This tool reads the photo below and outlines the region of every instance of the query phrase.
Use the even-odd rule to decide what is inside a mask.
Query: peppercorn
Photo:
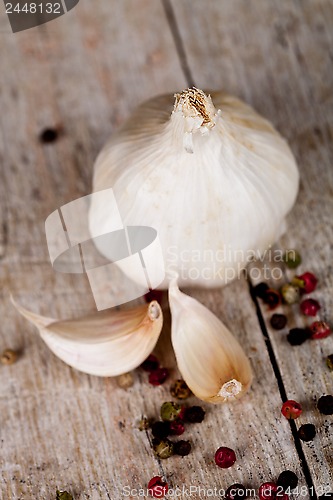
[[[332,332],[330,327],[326,322],[322,321],[316,321],[311,324],[309,328],[312,334],[310,339],[320,339],[328,337]]]
[[[324,395],[319,398],[317,405],[317,407],[320,412],[321,413],[325,415],[332,415],[333,413],[333,396],[331,395]]]
[[[228,487],[225,494],[225,500],[244,500],[246,497],[246,491],[245,487],[241,484],[239,482]]]
[[[276,498],[276,494],[278,490],[278,487],[276,483],[271,482],[267,482],[262,484],[259,488],[259,499],[262,500],[272,500]]]
[[[158,386],[163,384],[165,382],[169,375],[169,370],[166,368],[158,368],[150,373],[149,376],[149,383],[154,386]]]
[[[316,429],[314,425],[312,424],[302,424],[298,430],[298,436],[302,441],[307,442],[312,441],[314,438],[316,434]]]
[[[263,299],[264,303],[267,304],[270,310],[273,310],[281,304],[281,297],[280,293],[276,290],[269,288],[264,292]]]
[[[304,342],[310,338],[312,333],[309,329],[298,328],[294,328],[289,331],[289,332],[287,336],[287,339],[290,344],[294,346],[303,344]]]
[[[46,128],[40,133],[39,138],[40,142],[45,143],[51,143],[56,141],[58,137],[58,132],[56,129],[52,128]]]
[[[181,400],[182,400],[186,399],[192,395],[191,391],[183,379],[177,379],[173,384],[170,389],[171,396]]]
[[[185,426],[184,425],[180,420],[175,420],[177,421],[170,422],[170,434],[179,436],[179,435],[183,434],[185,430]]]
[[[318,281],[316,277],[313,273],[307,272],[299,276],[297,276],[292,280],[292,284],[299,287],[300,288],[302,293],[304,293],[308,294],[314,291],[317,285]]]
[[[147,359],[141,364],[141,368],[146,371],[148,372],[152,372],[158,369],[160,364],[159,361],[156,356],[152,355],[149,355]]]
[[[283,314],[275,314],[277,313],[273,314],[270,320],[270,323],[273,329],[278,330],[279,330],[283,329],[286,325],[287,321],[287,317]]]
[[[298,251],[293,249],[290,249],[285,252],[283,259],[286,265],[289,269],[294,269],[298,267],[301,264],[302,260],[300,255]]]
[[[117,383],[120,388],[127,389],[133,386],[134,382],[134,379],[132,373],[128,372],[120,375],[117,378]]]
[[[56,493],[56,500],[73,500],[72,494],[71,496],[67,491],[61,491],[57,490]]]
[[[191,449],[191,445],[190,441],[182,440],[179,441],[174,443],[174,452],[175,454],[183,457],[184,456],[186,456],[190,453]]]
[[[330,371],[333,371],[333,354],[332,354],[328,356],[327,356],[326,360],[326,364]]]
[[[191,406],[193,407],[185,408],[184,415],[184,419],[186,422],[193,423],[200,423],[204,420],[205,414],[205,412],[203,408],[199,406]]]
[[[18,356],[16,351],[9,349],[7,349],[2,353],[1,358],[1,363],[5,365],[10,365],[16,362]]]
[[[221,468],[228,468],[232,466],[235,463],[236,459],[235,451],[227,447],[219,447],[215,454],[215,463]]]
[[[155,476],[149,481],[148,485],[148,489],[149,495],[153,496],[155,498],[162,498],[167,494],[168,490],[168,484],[159,476]]]
[[[256,297],[263,299],[266,292],[269,288],[267,284],[263,282],[261,283],[260,283],[253,288],[253,291]]]
[[[294,304],[298,302],[300,298],[300,289],[294,285],[290,283],[286,283],[288,284],[283,285],[281,289],[281,294],[285,303],[290,305]]]
[[[281,412],[286,418],[290,420],[292,419],[296,419],[300,416],[302,412],[302,408],[300,404],[297,402],[293,400],[288,400],[282,405]]]
[[[144,431],[149,429],[151,427],[152,423],[151,419],[149,419],[145,417],[143,417],[138,423],[138,428],[140,431]]]
[[[311,299],[306,299],[301,302],[300,307],[301,310],[304,315],[309,316],[316,316],[317,312],[321,309],[321,307],[317,300]]]
[[[163,403],[160,410],[160,414],[163,421],[167,421],[170,422],[175,420],[178,419],[180,414],[181,414],[182,408],[179,404],[171,402],[167,402]]]
[[[166,437],[170,434],[170,427],[169,422],[155,421],[151,426],[151,430],[154,437],[162,439]]]
[[[281,472],[279,476],[277,481],[277,485],[282,487],[284,491],[285,490],[289,488],[292,490],[296,488],[298,483],[298,478],[296,474],[292,471],[288,470],[284,470],[286,471]]]
[[[174,454],[174,445],[169,439],[165,438],[164,439],[154,438],[152,442],[153,446],[153,450],[156,456],[162,459],[166,459],[170,457]]]

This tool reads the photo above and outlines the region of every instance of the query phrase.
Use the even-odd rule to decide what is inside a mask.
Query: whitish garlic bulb
[[[231,401],[242,396],[250,387],[252,379],[252,372],[250,363],[239,343],[227,328],[215,315],[199,302],[193,298],[181,292],[178,287],[176,279],[172,279],[169,288],[169,300],[172,318],[172,342],[177,361],[178,367],[185,381],[194,394],[202,400],[216,404]]]
[[[13,301],[14,305],[21,314],[37,327],[42,338],[54,354],[69,365],[85,373],[100,376],[115,376],[126,373],[140,365],[152,351],[157,341],[163,325],[163,315],[159,304],[155,301],[130,309],[117,311],[113,309],[77,319],[62,321],[58,321],[35,314],[18,305]]]
[[[180,285],[219,286],[235,278],[254,253],[259,255],[275,242],[285,228],[284,221],[296,198],[299,178],[296,163],[288,145],[271,124],[239,99],[221,92],[213,92],[210,97],[194,87],[176,95],[175,105],[173,95],[159,96],[141,105],[105,147],[98,157],[95,166],[93,184],[94,192],[112,187],[125,226],[150,226],[156,229],[162,246],[166,271],[178,271]],[[105,214],[105,207],[93,201],[90,212],[90,221],[96,233],[101,234],[109,232],[111,215]],[[129,267],[124,270],[130,277],[133,270]],[[168,287],[166,278],[160,288]],[[99,250],[108,257],[104,247]]]

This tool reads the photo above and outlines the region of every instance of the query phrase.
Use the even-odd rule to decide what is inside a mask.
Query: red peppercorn
[[[276,483],[271,482],[267,482],[262,484],[259,488],[259,499],[262,500],[272,500],[276,498],[276,494],[278,490],[278,487]]]
[[[273,310],[281,304],[281,297],[280,293],[276,290],[268,288],[264,293],[263,296],[263,300],[265,304],[267,304],[270,310]]]
[[[300,404],[297,402],[293,400],[288,400],[282,405],[281,412],[287,419],[296,419],[300,416],[302,412],[302,408]]]
[[[148,486],[149,494],[155,498],[164,498],[168,491],[168,484],[159,476],[155,476],[149,481]]]
[[[300,308],[303,314],[307,316],[316,316],[317,312],[321,307],[317,300],[311,299],[306,299],[300,304]]]
[[[185,426],[184,425],[181,421],[177,420],[176,421],[170,422],[170,434],[179,436],[179,435],[183,434],[185,430]]]
[[[166,368],[158,368],[150,373],[149,376],[149,383],[152,385],[157,386],[161,385],[165,382],[169,375],[169,370]]]
[[[313,292],[316,288],[318,281],[318,280],[314,274],[309,272],[306,272],[299,276],[298,276],[293,280],[295,284],[300,287],[300,288],[303,293],[308,293],[306,294]]]
[[[151,372],[157,370],[159,367],[159,361],[156,356],[152,355],[149,355],[147,359],[141,364],[141,368],[146,371],[149,372]]]
[[[215,456],[215,463],[221,468],[228,468],[232,466],[235,462],[236,461],[236,457],[235,452],[231,449],[227,447],[221,447],[216,451]]]
[[[327,323],[323,321],[316,321],[311,324],[309,328],[312,333],[311,335],[311,339],[321,339],[327,337],[332,333],[331,329]]]

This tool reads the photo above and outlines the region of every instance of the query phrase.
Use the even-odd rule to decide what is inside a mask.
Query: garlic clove
[[[128,310],[110,310],[71,320],[58,321],[35,314],[23,308],[12,299],[13,304],[22,315],[37,327],[42,338],[54,354],[70,366],[86,373],[99,376],[117,376],[135,369],[145,360],[154,348],[159,337],[163,324],[163,315],[159,303],[155,301]]]
[[[226,402],[240,397],[249,389],[253,377],[250,363],[239,343],[227,328],[217,317],[198,301],[180,291],[177,284],[177,279],[173,278],[170,282],[169,291],[169,298],[172,320],[172,342],[177,360],[178,367],[184,380],[195,395],[202,400],[216,404]]]

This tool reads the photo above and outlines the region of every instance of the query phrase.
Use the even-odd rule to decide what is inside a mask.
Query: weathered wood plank
[[[332,80],[331,63],[333,10],[332,3],[327,1],[305,2],[273,2],[213,1],[204,4],[198,0],[190,1],[172,2],[180,28],[185,51],[196,85],[215,89],[223,88],[242,97],[273,122],[289,141],[297,157],[301,174],[301,185],[297,205],[288,219],[289,229],[285,237],[279,242],[280,248],[300,248],[304,261],[299,271],[311,270],[319,276],[320,286],[314,297],[319,299],[323,306],[320,317],[332,323],[332,253],[331,249],[333,233],[332,216],[333,211],[332,198]],[[328,488],[333,491],[332,426],[332,417],[322,417],[315,408],[315,401],[323,394],[332,394],[333,380],[324,363],[324,357],[333,351],[332,338],[291,349],[284,334],[272,331],[268,325],[269,334],[288,397],[303,402],[305,410],[297,425],[308,422],[316,424],[318,434],[312,443],[302,445],[318,494]],[[305,322],[296,306],[288,312],[288,327],[302,326]],[[270,314],[263,310],[267,325]]]

